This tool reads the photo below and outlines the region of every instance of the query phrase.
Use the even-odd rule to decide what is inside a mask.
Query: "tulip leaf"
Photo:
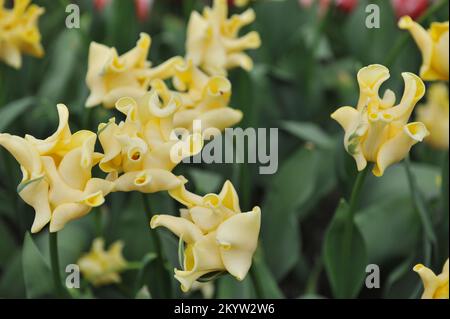
[[[12,233],[7,226],[7,224],[3,222],[1,218],[0,219],[0,268],[2,268],[6,265],[8,261],[14,254],[17,248],[17,244]]]
[[[25,236],[23,249],[22,252],[22,261],[23,273],[26,289],[27,298],[39,298],[51,295],[54,290],[53,280],[50,267],[37,247],[28,231]]]
[[[0,278],[0,298],[26,298],[25,286],[22,268],[22,252],[19,250],[8,260],[8,264],[2,267],[2,274]]]
[[[253,259],[253,263],[251,271],[253,276],[253,286],[258,285],[259,293],[262,294],[258,298],[271,299],[279,299],[284,298],[283,294],[278,286],[276,279],[273,276],[265,261],[261,250],[257,250]],[[258,281],[256,284],[254,281]]]
[[[303,205],[313,196],[317,183],[317,171],[319,167],[319,153],[313,150],[309,150],[305,148],[301,148],[287,159],[280,167],[278,171],[271,179],[271,185],[267,191],[267,196],[262,205],[262,223],[261,236],[263,248],[266,255],[271,257],[268,261],[269,266],[274,275],[277,280],[282,278],[295,264],[299,257],[300,246],[299,225],[297,218],[296,210]],[[301,166],[297,165],[302,162]]]
[[[365,277],[365,268],[367,265],[367,253],[364,239],[358,227],[349,211],[349,206],[345,200],[341,200],[334,217],[326,233],[325,237],[323,255],[326,272],[331,285],[332,291],[335,298],[354,298],[358,295]]]
[[[32,97],[26,97],[18,100],[13,101],[4,106],[0,108],[0,133],[7,129],[10,124],[18,117],[26,111],[30,106],[34,104],[36,98]]]
[[[321,148],[330,149],[334,147],[335,143],[333,139],[317,125],[313,123],[305,122],[284,121],[280,124],[282,128],[291,134],[307,142],[311,142]]]

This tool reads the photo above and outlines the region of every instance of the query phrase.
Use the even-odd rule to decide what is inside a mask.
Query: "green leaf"
[[[4,132],[13,121],[27,110],[35,101],[35,97],[27,97],[11,102],[4,106],[0,108],[0,132]]]
[[[14,239],[13,234],[6,226],[0,218],[0,268],[3,268],[14,254],[14,253],[18,247],[16,242]]]
[[[244,280],[240,282],[231,276],[222,276],[217,282],[217,293],[216,297],[219,299],[243,299],[256,298],[250,276],[247,276]]]
[[[54,290],[53,280],[50,267],[35,244],[30,234],[27,232],[25,236],[23,249],[22,252],[22,262],[23,272],[26,289],[27,298],[39,298],[51,295]]]
[[[334,217],[325,235],[324,248],[324,262],[327,275],[335,298],[354,298],[358,295],[365,277],[365,268],[367,265],[367,256],[365,242],[359,228],[355,223],[349,211],[349,207],[345,200],[341,200]]]
[[[0,298],[26,298],[25,286],[22,268],[22,252],[19,250],[8,260],[8,264],[4,266],[0,280]]]
[[[313,123],[305,122],[283,121],[281,124],[281,128],[285,129],[286,131],[299,138],[306,142],[310,142],[316,145],[321,148],[328,149],[332,148],[336,145],[332,137],[331,137],[317,125]]]
[[[262,294],[261,298],[268,299],[279,299],[284,298],[283,294],[280,289],[275,278],[266,264],[262,252],[258,250],[255,254],[251,271],[253,272],[254,280],[258,280],[259,284],[260,293]]]
[[[301,148],[284,162],[276,174],[271,179],[271,185],[267,190],[267,196],[262,205],[262,233],[261,231],[262,244],[265,254],[270,257],[268,261],[269,266],[275,277],[280,280],[295,264],[299,257],[300,246],[299,225],[297,218],[296,210],[310,199],[314,195],[314,191],[316,187],[318,164],[318,153],[304,148]]]
[[[359,211],[355,218],[355,221],[364,237],[370,263],[383,264],[395,258],[405,258],[409,255],[411,251],[416,250],[417,243],[422,240],[420,219],[415,212],[409,196],[401,196],[397,197],[389,197],[382,201],[377,202]]]

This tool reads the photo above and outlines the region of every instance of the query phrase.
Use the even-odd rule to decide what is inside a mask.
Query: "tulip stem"
[[[409,186],[411,195],[415,208],[418,213],[422,223],[426,237],[430,243],[435,244],[436,242],[436,236],[430,219],[430,215],[425,206],[423,197],[417,186],[416,181],[411,169],[411,165],[409,155],[404,160],[404,165],[406,172]]]
[[[164,273],[164,277],[157,276],[157,281],[162,280],[158,286],[162,287],[163,293],[165,298],[171,298],[171,283],[170,276],[166,270],[165,263],[165,259],[163,253],[162,244],[159,236],[156,230],[150,231],[157,256],[157,262],[159,270]],[[153,216],[151,208],[144,193],[141,193],[142,195],[145,213],[149,223]]]
[[[255,267],[254,265],[250,268],[249,272],[256,295],[257,299],[263,299],[264,297],[263,291],[261,286],[258,280],[258,276],[257,276]]]
[[[57,232],[50,232],[49,235],[50,259],[51,257],[51,266],[53,277],[56,292],[58,297],[63,298],[65,295],[65,290],[62,285],[61,277],[60,273],[59,260],[58,247]]]
[[[351,217],[350,220],[352,220],[359,202],[360,194],[362,187],[363,184],[369,170],[369,169],[368,165],[365,169],[359,172],[356,178],[352,191],[349,204],[349,213]]]

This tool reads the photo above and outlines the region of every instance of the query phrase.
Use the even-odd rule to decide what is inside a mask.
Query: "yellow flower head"
[[[86,280],[95,286],[99,286],[117,283],[121,282],[120,273],[125,270],[127,266],[127,262],[122,255],[123,245],[122,241],[117,241],[112,244],[106,252],[104,246],[104,240],[101,238],[96,238],[93,242],[91,251],[80,258],[77,263],[79,266],[82,273]]]
[[[7,64],[17,69],[21,67],[22,61],[21,52],[37,57],[41,57],[45,54],[41,42],[41,36],[37,25],[39,17],[44,13],[44,9],[33,4],[30,5],[30,0],[15,0],[13,9],[6,9],[4,6],[4,0],[0,0],[0,60],[2,60]]]
[[[186,246],[184,252],[184,264],[182,270],[175,269],[175,277],[180,283],[183,291],[188,291],[197,280],[204,275],[216,272],[226,271],[239,280],[243,280],[251,267],[252,259],[257,246],[260,227],[260,207],[255,207],[252,211],[244,213],[240,210],[238,196],[231,182],[226,181],[219,194],[208,194],[202,197],[187,191],[183,185],[169,192],[172,197],[187,207],[180,210],[181,218],[169,215],[155,215],[151,221],[151,229],[162,226],[167,228],[185,242]],[[184,177],[179,178],[185,183]]]
[[[114,183],[98,178],[92,178],[91,171],[92,169],[104,155],[95,152],[96,133],[83,130],[72,134],[68,125],[68,119],[69,115],[67,107],[60,103],[58,107],[59,119],[59,125],[55,133],[43,140],[37,139],[29,135],[24,138],[7,134],[0,134],[0,145],[6,148],[20,164],[23,175],[23,179],[18,187],[18,193],[25,202],[35,209],[35,217],[31,232],[35,233],[41,230],[46,224],[50,223],[50,231],[55,232],[61,230],[67,222],[81,217],[89,213],[93,207],[100,206],[104,201],[104,197],[113,189]]]
[[[433,271],[421,264],[416,265],[413,270],[418,273],[422,280],[424,287],[424,291],[422,295],[422,299],[449,299],[449,258],[445,263],[441,274],[435,275]]]
[[[408,16],[404,16],[399,21],[399,28],[409,30],[422,54],[422,66],[420,72],[421,78],[428,81],[439,80],[444,80],[448,81],[449,77],[449,22],[433,22],[428,30],[426,30],[419,24],[414,21]]]
[[[347,151],[355,160],[359,171],[363,170],[369,161],[376,164],[373,170],[373,174],[381,177],[387,167],[402,160],[408,153],[413,145],[421,141],[429,134],[424,124],[420,122],[408,123],[409,118],[416,104],[423,96],[425,92],[425,86],[419,77],[411,73],[402,73],[405,85],[403,96],[398,104],[394,106],[395,102],[395,93],[388,89],[381,99],[379,95],[379,88],[390,76],[388,69],[381,65],[371,65],[361,69],[357,74],[360,90],[360,97],[356,108],[348,106],[341,107],[330,116],[342,126],[345,132],[344,145]]]
[[[86,107],[91,107],[100,104],[107,108],[112,108],[118,99],[124,96],[138,98],[146,93],[151,80],[158,78],[164,79],[171,76],[174,65],[183,61],[180,57],[175,57],[152,69],[151,64],[147,59],[148,53],[151,43],[151,39],[149,35],[145,33],[141,33],[140,38],[137,42],[136,47],[124,54],[119,56],[115,48],[110,48],[104,45],[94,42],[91,43],[89,51],[88,68],[86,79],[87,86],[92,91],[86,102]]]
[[[115,191],[140,191],[146,193],[151,193],[159,191],[172,189],[180,186],[181,182],[171,171],[184,157],[180,157],[175,160],[171,156],[172,150],[181,144],[183,146],[187,145],[185,157],[192,156],[200,151],[203,146],[201,133],[186,134],[180,139],[174,136],[174,114],[181,107],[182,101],[180,95],[176,92],[169,90],[162,80],[155,80],[151,83],[152,89],[142,97],[138,99],[127,97],[121,98],[116,104],[116,109],[126,115],[126,120],[116,124],[114,118],[107,123],[100,123],[98,137],[106,155],[100,162],[100,168],[110,174],[108,178],[115,182]]]
[[[206,7],[202,15],[197,12],[192,12],[188,25],[186,47],[187,55],[187,59],[191,59],[196,66],[200,66],[204,71],[211,75],[225,75],[228,69],[236,67],[241,67],[246,70],[252,69],[253,63],[250,57],[242,51],[249,49],[254,49],[260,47],[261,41],[258,33],[253,31],[241,37],[238,37],[239,30],[244,26],[249,24],[255,20],[255,13],[251,8],[240,14],[228,18],[228,11],[227,0],[214,0],[212,8]]]
[[[174,120],[174,126],[191,130],[195,119],[201,122],[202,131],[207,135],[208,129],[214,128],[222,132],[225,128],[233,126],[242,120],[243,115],[241,111],[232,108],[228,106],[231,98],[231,83],[225,76],[208,76],[193,64],[191,60],[189,60],[183,64],[179,65],[175,68],[175,74],[173,78],[174,87],[181,93],[183,103],[179,110],[175,113]]]
[[[430,131],[430,135],[424,140],[436,149],[449,150],[449,100],[448,89],[446,85],[442,83],[435,83],[430,86],[427,95],[427,102],[419,107],[417,113],[417,117],[418,121],[423,122]]]

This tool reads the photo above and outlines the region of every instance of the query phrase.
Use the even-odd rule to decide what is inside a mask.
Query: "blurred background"
[[[390,67],[391,79],[385,84],[400,96],[403,91],[402,71],[418,73],[422,56],[408,33],[397,28],[397,16],[406,13],[418,17],[439,1],[340,1],[256,0],[249,3],[256,13],[256,21],[245,29],[260,32],[262,47],[249,51],[255,64],[251,73],[236,69],[229,72],[232,89],[231,107],[243,110],[244,116],[240,127],[279,127],[279,168],[275,175],[258,175],[258,164],[182,164],[174,172],[188,177],[190,190],[200,194],[218,191],[225,180],[230,179],[237,188],[243,210],[247,211],[257,204],[262,208],[261,246],[255,258],[256,272],[262,283],[264,296],[276,298],[334,298],[323,262],[324,237],[340,198],[348,198],[356,175],[356,164],[343,148],[343,131],[329,116],[339,106],[356,104],[359,93],[356,77],[357,70],[368,64],[380,63]],[[154,0],[143,10],[132,0],[92,1],[32,0],[46,10],[39,23],[46,55],[41,59],[24,57],[22,69],[15,70],[0,62],[0,131],[18,135],[30,134],[44,138],[53,132],[57,124],[56,103],[65,103],[70,109],[70,123],[72,131],[83,129],[97,130],[97,125],[113,116],[122,120],[122,116],[99,106],[89,111],[83,107],[89,93],[85,81],[89,43],[93,41],[116,47],[120,54],[133,48],[141,31],[151,34],[150,62],[156,65],[175,55],[184,55],[186,27],[191,10],[200,10],[211,1],[193,0]],[[420,279],[411,269],[418,261],[439,272],[448,255],[448,186],[448,152],[434,150],[423,142],[411,151],[411,166],[421,195],[439,240],[431,248],[425,244],[422,223],[411,196],[406,173],[402,163],[389,168],[381,179],[369,175],[363,189],[363,198],[355,218],[368,252],[364,263],[380,265],[381,289],[362,288],[352,297],[369,298],[418,298],[422,289]],[[37,247],[24,245],[24,236],[29,230],[35,213],[17,196],[16,187],[22,176],[14,160],[4,149],[0,149],[0,298],[52,297],[52,282],[49,278],[47,229],[32,237]],[[138,193],[114,193],[107,198],[107,203],[81,220],[71,223],[60,233],[59,246],[61,265],[73,263],[90,248],[93,239],[101,234],[108,244],[119,239],[125,242],[124,255],[128,261],[139,261],[155,248]],[[120,285],[81,289],[78,297],[132,298],[137,276],[141,276],[153,298],[162,295],[155,283],[158,272],[150,265],[144,269],[126,272]],[[250,298],[256,296],[250,277],[239,283],[228,275],[214,281],[214,296],[220,298]],[[147,195],[153,212],[177,214],[178,206],[167,194],[160,193]],[[158,229],[172,270],[177,264],[178,240],[167,231]],[[80,5],[81,29],[65,28],[66,6],[72,2]],[[365,27],[366,7],[370,2],[380,6],[380,29],[369,29]],[[448,21],[448,0],[442,9],[429,15],[421,23],[427,27],[431,21]],[[174,279],[171,283],[173,297],[202,297],[201,290],[183,295]],[[230,13],[243,11],[230,1]],[[408,2],[420,3],[415,7],[405,10]]]

